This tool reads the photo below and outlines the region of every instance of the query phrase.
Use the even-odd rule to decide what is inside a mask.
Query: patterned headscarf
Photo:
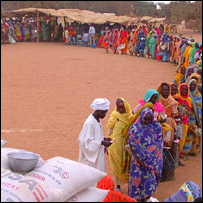
[[[164,200],[164,202],[194,202],[195,199],[199,197],[202,197],[201,190],[199,186],[193,182],[192,181],[188,181],[186,182],[181,186],[177,192],[170,197]]]
[[[144,162],[144,164],[154,171],[158,176],[160,179],[162,170],[163,164],[163,156],[162,158],[163,148],[162,129],[160,123],[156,121],[153,120],[152,122],[147,125],[144,124],[144,122],[146,115],[151,115],[153,119],[153,110],[150,108],[144,108],[140,114],[140,118],[139,122],[135,123],[130,127],[129,132],[129,139],[128,141],[130,145],[133,150],[137,155],[140,160]],[[136,139],[139,142],[135,142]]]
[[[152,122],[154,119],[154,113],[152,109],[150,108],[147,108],[143,109],[140,115],[140,122],[142,125],[146,125],[144,124],[146,116],[148,115],[152,117]]]
[[[201,119],[202,103],[202,97],[201,92],[200,94],[198,90],[196,86],[196,89],[192,91],[190,89],[190,96],[192,100],[194,110],[196,117],[196,118],[199,124],[201,123]],[[195,79],[193,79],[189,81],[188,85],[190,88],[191,83],[196,83],[196,85],[198,84],[197,83]]]

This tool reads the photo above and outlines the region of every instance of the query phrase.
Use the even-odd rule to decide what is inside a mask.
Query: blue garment
[[[169,55],[169,51],[166,49],[167,50],[163,50],[162,59],[162,61],[167,62],[168,60]]]
[[[187,46],[187,44],[184,44],[181,48],[181,55],[182,57],[184,53]]]
[[[140,31],[139,39],[139,43],[138,47],[139,53],[141,56],[144,52],[145,45],[146,39],[146,38],[143,31],[141,33]]]
[[[201,109],[202,100],[202,96],[200,92],[199,94],[197,87],[195,87],[197,88],[193,91],[190,90],[190,96],[192,100],[194,110],[195,114],[196,121],[200,124],[201,124],[201,115],[202,107]],[[189,88],[191,86],[189,85],[193,82],[195,82],[197,86],[197,83],[195,79],[191,79],[188,84]]]
[[[139,122],[132,124],[128,131],[129,137],[128,142],[134,152],[137,156],[147,167],[141,165],[136,159],[134,154],[131,155],[130,169],[129,178],[129,196],[138,200],[144,199],[151,196],[156,190],[159,180],[160,182],[162,172],[163,164],[163,148],[162,129],[160,123],[154,120],[154,116],[152,108],[144,108],[141,113]],[[152,122],[147,125],[143,123],[145,122],[146,115],[152,116]]]
[[[181,186],[177,192],[170,197],[164,200],[164,202],[194,202],[195,199],[201,197],[202,197],[201,190],[199,186],[193,182],[192,181],[188,181],[186,182]]]

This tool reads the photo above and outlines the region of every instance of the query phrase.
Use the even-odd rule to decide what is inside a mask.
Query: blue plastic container
[[[95,48],[96,48],[96,44],[93,44],[92,47]]]

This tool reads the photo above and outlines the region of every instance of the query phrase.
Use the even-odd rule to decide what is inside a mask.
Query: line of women
[[[163,149],[167,148],[172,155],[173,144],[179,142],[179,151],[177,151],[178,156],[182,157],[184,153],[184,160],[188,160],[188,154],[194,155],[200,153],[202,149],[202,141],[201,137],[202,125],[202,96],[197,87],[199,79],[190,78],[187,83],[183,83],[178,87],[173,83],[162,82],[157,89],[150,89],[145,93],[144,98],[139,100],[137,106],[132,109],[128,102],[123,98],[119,98],[116,100],[115,109],[111,114],[108,123],[108,136],[112,138],[114,142],[108,149],[108,155],[113,174],[114,184],[116,190],[121,191],[123,183],[128,183],[129,188],[128,195],[138,201],[147,201],[155,192],[162,178],[163,162]],[[184,166],[183,162],[179,160],[178,165],[180,166]]]
[[[113,25],[106,24],[104,25],[95,25],[96,32],[95,35],[95,45],[98,47],[104,47],[107,53],[109,52],[109,48],[111,48],[114,54],[119,54],[123,55],[127,54],[150,58],[167,62],[171,62],[178,65],[178,70],[180,73],[180,66],[183,64],[186,69],[190,63],[194,64],[200,55],[195,53],[201,49],[201,45],[192,38],[187,39],[181,33],[177,36],[171,35],[169,30],[161,24],[159,27],[153,26],[151,24],[139,26],[135,25],[128,26],[128,27],[117,24]],[[36,20],[32,18],[27,18],[23,21],[22,19],[9,19],[1,22],[1,39],[2,43],[13,43],[21,41],[36,41],[37,35],[37,27]],[[47,21],[39,21],[39,35],[40,41],[51,41],[52,39],[55,41],[65,41],[64,33],[68,29],[69,33],[69,37],[73,38],[74,44],[79,44],[79,38],[81,38],[87,30],[89,26],[88,24],[81,24],[74,22],[69,25],[67,24],[63,29],[62,25],[55,20],[51,20]]]
[[[192,35],[188,40],[182,33],[177,36],[170,35],[166,28],[164,33],[161,29],[155,26],[148,26],[144,25],[140,26],[135,25],[134,27],[130,27],[120,26],[120,29],[116,26],[112,27],[106,27],[106,31],[103,33],[99,33],[101,38],[104,40],[100,43],[99,47],[103,46],[107,49],[111,46],[113,53],[122,54],[120,55],[127,54],[144,57],[145,56],[149,58],[160,60],[166,62],[170,62],[178,65],[178,67],[183,63],[186,68],[189,66],[189,62],[193,64],[196,61],[197,55],[194,54],[201,48],[201,45],[192,38]]]
[[[2,21],[1,24],[1,43],[6,44],[6,43],[10,43],[12,44],[18,42],[22,42],[29,41],[33,42],[37,40],[37,24],[35,20],[31,18],[23,20],[19,19],[12,20],[14,19],[10,19],[7,21]],[[63,29],[62,24],[57,22],[58,21],[51,20],[47,23],[44,21],[40,21],[39,24],[39,39],[43,41],[51,41],[52,37],[55,41],[63,41]]]

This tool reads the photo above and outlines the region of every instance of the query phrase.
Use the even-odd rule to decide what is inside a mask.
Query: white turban
[[[110,103],[110,101],[108,99],[104,98],[96,98],[92,103],[90,106],[92,109],[96,111],[97,110],[104,110],[104,111],[109,109]]]

